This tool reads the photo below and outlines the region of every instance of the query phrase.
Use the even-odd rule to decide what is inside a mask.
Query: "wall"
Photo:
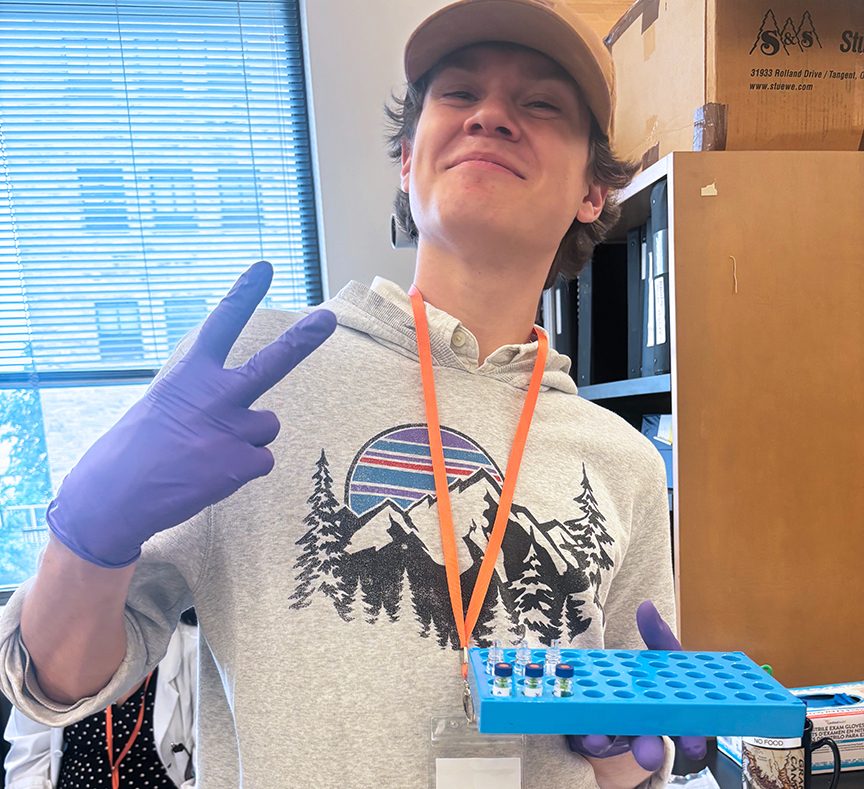
[[[403,83],[402,52],[406,39],[421,20],[443,4],[438,0],[303,0],[304,38],[307,50],[307,82],[311,87],[310,96],[319,203],[319,226],[322,230],[325,290],[332,294],[353,278],[368,283],[377,274],[391,279],[407,289],[413,277],[414,250],[392,250],[389,239],[389,220],[393,198],[399,183],[399,167],[388,160],[384,145],[385,116],[382,107],[392,91],[399,91]]]

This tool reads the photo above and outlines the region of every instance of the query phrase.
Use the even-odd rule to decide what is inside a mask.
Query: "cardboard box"
[[[807,716],[813,723],[813,741],[828,736],[836,741],[840,750],[842,771],[864,770],[864,683],[851,683],[797,688],[791,688],[790,692],[799,697],[813,696],[837,699],[836,706],[808,706]],[[740,737],[717,737],[717,748],[740,766],[742,762],[742,745]],[[812,752],[812,773],[832,772],[833,767],[833,757],[828,747]],[[849,699],[843,699],[844,693]]]
[[[607,35],[617,74],[618,94],[615,121],[615,147],[619,154],[648,166],[674,150],[864,150],[864,1],[852,0],[638,0]]]

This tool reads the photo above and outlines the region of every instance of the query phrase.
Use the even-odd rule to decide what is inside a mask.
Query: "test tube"
[[[504,658],[504,652],[502,642],[499,638],[493,641],[493,645],[489,649],[487,656],[486,667],[486,673],[492,675],[496,663],[503,662]]]
[[[525,677],[523,685],[523,695],[527,697],[538,697],[542,696],[543,686],[543,665],[539,663],[528,663],[525,668]]]
[[[556,666],[555,675],[555,680],[553,688],[553,695],[561,698],[573,696],[572,684],[573,680],[574,670],[572,665],[564,663],[560,663]]]
[[[544,673],[551,676],[554,676],[556,667],[561,659],[561,639],[552,639],[550,646],[546,651]]]
[[[517,676],[524,677],[525,673],[525,667],[531,660],[531,651],[527,639],[523,639],[519,644],[516,652],[515,673]]]
[[[504,662],[498,662],[494,667],[494,678],[492,686],[492,692],[493,696],[508,697],[512,695],[512,681],[513,667],[510,663]]]

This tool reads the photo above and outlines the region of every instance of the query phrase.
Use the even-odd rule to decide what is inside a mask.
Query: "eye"
[[[453,98],[461,100],[468,100],[466,101],[476,100],[476,96],[467,91],[453,91],[442,94],[446,98]]]
[[[560,111],[560,108],[548,102],[540,100],[530,102],[527,106],[538,109],[546,111]]]

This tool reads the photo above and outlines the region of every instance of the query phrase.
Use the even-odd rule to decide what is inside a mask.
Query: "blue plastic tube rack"
[[[492,676],[486,673],[487,648],[469,649],[469,680],[480,733],[563,734],[743,736],[801,737],[807,706],[742,652],[713,652],[613,650],[562,650],[560,662],[574,666],[573,695],[562,699],[553,695],[554,676],[543,676],[543,696],[536,698],[522,696],[522,678],[514,676],[511,697],[492,696]],[[545,663],[545,649],[532,649],[532,662]],[[504,649],[504,661],[514,663],[515,649]]]

